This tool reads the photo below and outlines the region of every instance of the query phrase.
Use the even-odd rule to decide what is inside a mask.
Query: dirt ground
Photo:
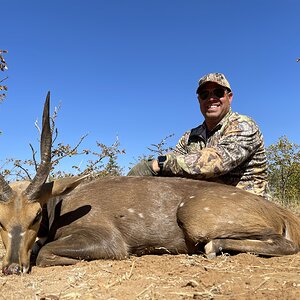
[[[173,255],[133,257],[124,261],[101,260],[89,262],[81,262],[72,266],[46,267],[48,268],[33,267],[31,273],[19,276],[15,275],[9,276],[0,275],[0,299],[36,299],[40,300],[81,299],[87,300],[98,299],[120,299],[124,300],[138,299],[261,299],[300,299],[300,254],[282,257],[264,258],[249,254],[240,254],[233,256],[224,254],[211,261],[202,256]],[[1,249],[1,256],[4,254],[3,249]]]

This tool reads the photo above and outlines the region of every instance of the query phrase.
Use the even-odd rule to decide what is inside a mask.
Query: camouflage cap
[[[198,93],[200,89],[205,83],[209,82],[213,82],[218,84],[229,89],[231,92],[231,88],[229,83],[224,74],[220,73],[210,73],[206,75],[199,79],[199,85],[196,92],[198,95]]]

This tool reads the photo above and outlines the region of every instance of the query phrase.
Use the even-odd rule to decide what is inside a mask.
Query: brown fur
[[[37,265],[71,264],[82,259],[120,259],[133,255],[140,255],[154,253],[196,253],[203,249],[208,256],[213,256],[221,250],[225,251],[252,252],[264,255],[283,255],[296,253],[300,245],[300,223],[297,217],[288,211],[260,197],[233,187],[209,182],[177,178],[127,177],[100,178],[94,181],[82,184],[62,198],[57,198],[48,203],[50,223],[50,228],[48,242],[41,250],[37,259]]]
[[[275,204],[260,197],[232,187],[220,185],[212,185],[202,182],[203,188],[196,193],[193,198],[189,200],[180,207],[178,211],[178,218],[181,222],[186,235],[195,242],[202,244],[211,243],[205,247],[205,254],[214,256],[219,251],[225,250],[240,252],[251,252],[264,255],[285,255],[295,253],[299,251],[300,243],[300,222],[298,218],[289,211]],[[192,210],[197,213],[191,217]]]
[[[298,252],[300,245],[300,220],[287,210],[269,201],[234,187],[210,182],[178,178],[146,177],[107,177],[90,181],[74,177],[43,184],[41,197],[38,202],[28,201],[22,192],[29,183],[19,183],[11,185],[14,192],[15,198],[8,202],[1,203],[0,211],[1,233],[7,251],[3,260],[3,270],[5,274],[27,272],[29,268],[29,258],[33,242],[39,229],[39,236],[46,241],[37,254],[36,264],[41,266],[74,264],[80,260],[109,259],[122,259],[131,255],[160,254],[197,253],[204,251],[208,257],[214,257],[219,251],[250,252],[265,255],[286,255]],[[32,223],[40,214],[43,205],[43,217],[41,222]],[[11,232],[20,234],[10,239]]]
[[[11,198],[7,201],[0,201],[0,231],[2,240],[5,247],[6,251],[2,261],[2,269],[4,274],[18,274],[21,272],[28,272],[30,265],[31,250],[39,230],[42,217],[42,205],[48,201],[50,197],[61,195],[77,186],[85,178],[79,178],[73,177],[72,179],[62,180],[55,182],[43,184],[41,188],[41,196],[35,201],[31,201],[25,193],[24,193],[30,184],[31,183],[27,181],[11,183],[10,186],[12,193]]]

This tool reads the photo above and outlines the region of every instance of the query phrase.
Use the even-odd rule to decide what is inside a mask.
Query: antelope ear
[[[53,182],[45,183],[42,188],[42,196],[40,199],[40,203],[42,204],[46,203],[49,199],[49,198],[66,194],[75,188],[86,179],[89,175],[85,175],[87,176],[80,176],[68,177],[55,180]]]
[[[68,177],[59,179],[54,181],[53,184],[51,196],[57,196],[65,194],[71,191],[86,179],[87,176],[77,176],[75,177]]]

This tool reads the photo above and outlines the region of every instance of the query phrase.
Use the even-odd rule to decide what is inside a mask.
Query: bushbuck
[[[67,178],[57,182],[45,183],[49,174],[51,166],[51,154],[52,138],[49,114],[50,92],[48,92],[44,106],[42,125],[41,141],[40,145],[41,161],[35,176],[31,182],[23,181],[16,182],[9,185],[1,174],[0,177],[0,230],[1,236],[6,252],[3,258],[2,264],[3,266],[2,270],[4,274],[24,273],[28,272],[30,265],[30,259],[32,246],[35,242],[38,230],[39,230],[42,217],[42,207],[47,201],[51,197],[63,194],[66,189],[71,189],[79,183],[81,179],[77,179],[72,178],[71,181]]]
[[[39,252],[33,251],[36,265],[40,266],[61,265],[70,265],[82,260],[111,259],[123,259],[133,255],[158,254],[175,254],[184,253],[188,254],[205,253],[210,259],[221,251],[238,252],[250,252],[266,256],[295,254],[299,251],[300,241],[300,222],[297,217],[287,210],[258,196],[231,186],[211,182],[180,178],[148,177],[108,177],[95,179],[72,177],[66,178],[49,183],[45,182],[50,170],[51,138],[49,123],[49,100],[47,96],[44,110],[43,127],[41,142],[42,162],[32,183],[20,182],[9,186],[2,177],[0,190],[1,194],[0,209],[1,234],[6,250],[2,269],[4,274],[16,274],[29,271],[31,249],[40,246]],[[37,236],[41,239],[33,246]]]

